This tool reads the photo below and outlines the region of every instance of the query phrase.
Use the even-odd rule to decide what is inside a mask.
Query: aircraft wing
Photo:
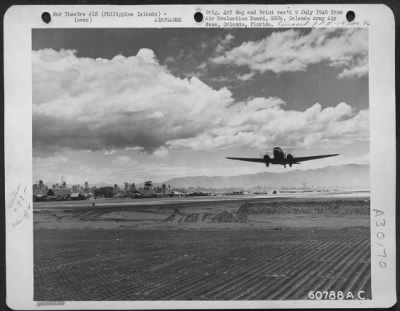
[[[231,157],[227,157],[227,159],[236,160],[252,162],[266,163],[265,162],[264,158],[245,158]]]
[[[323,158],[331,157],[339,155],[340,154],[329,154],[327,155],[319,155],[315,156],[301,157],[294,157],[293,160],[295,162],[300,162],[312,160]]]

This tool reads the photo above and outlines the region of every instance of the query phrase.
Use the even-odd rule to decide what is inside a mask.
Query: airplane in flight
[[[340,154],[333,154],[321,155],[302,157],[295,157],[291,154],[285,154],[283,150],[279,147],[273,147],[273,159],[266,153],[263,158],[249,158],[231,157],[227,157],[227,159],[244,161],[253,162],[264,163],[268,168],[270,164],[274,164],[283,165],[286,169],[286,165],[292,166],[294,164],[299,164],[304,161],[314,160],[317,159],[331,157],[339,155]]]

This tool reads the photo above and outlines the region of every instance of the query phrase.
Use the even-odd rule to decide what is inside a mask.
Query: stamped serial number
[[[365,300],[365,291],[352,292],[350,291],[346,292],[340,291],[310,291],[308,294],[308,299],[315,300]]]

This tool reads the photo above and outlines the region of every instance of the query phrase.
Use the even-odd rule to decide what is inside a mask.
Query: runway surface
[[[252,198],[244,197],[226,200],[212,199],[162,199],[131,200],[124,202],[107,202],[94,208],[81,202],[62,204],[34,207],[34,300],[59,300],[63,301],[98,300],[252,300],[307,299],[309,291],[339,291],[352,294],[356,300],[359,293],[366,298],[371,298],[370,232],[369,195],[346,196],[287,196],[279,198]]]
[[[96,199],[77,201],[60,201],[34,202],[33,207],[35,210],[64,208],[91,207],[94,203],[96,207],[123,206],[143,206],[168,205],[190,203],[201,203],[205,202],[212,203],[216,202],[235,201],[240,202],[272,200],[285,199],[307,198],[314,199],[329,199],[352,198],[369,198],[370,194],[369,191],[345,191],[341,192],[316,192],[294,193],[270,195],[230,195],[189,197],[155,198],[140,198],[134,199],[130,198],[118,199],[113,198],[109,199]]]

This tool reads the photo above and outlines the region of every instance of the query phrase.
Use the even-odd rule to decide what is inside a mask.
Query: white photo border
[[[396,243],[395,239],[396,175],[395,73],[395,26],[393,13],[390,8],[382,4],[298,5],[229,5],[234,9],[268,8],[327,9],[353,10],[364,27],[369,28],[369,74],[371,205],[371,248],[372,300],[314,301],[307,300],[229,301],[68,301],[61,303],[38,304],[33,298],[33,229],[32,194],[32,28],[138,28],[173,27],[203,28],[204,24],[195,22],[193,15],[196,11],[217,10],[226,9],[228,5],[158,5],[156,10],[183,18],[181,23],[155,23],[151,17],[147,21],[114,17],[95,19],[90,23],[75,23],[73,18],[59,17],[53,18],[51,24],[45,24],[41,19],[42,12],[65,11],[63,10],[88,12],[94,10],[106,10],[120,12],[128,10],[134,12],[146,10],[149,6],[137,5],[133,6],[115,5],[40,5],[14,6],[8,9],[4,17],[5,125],[5,197],[6,219],[6,277],[7,305],[13,309],[38,309],[42,310],[69,309],[212,309],[228,308],[232,309],[255,308],[327,308],[390,307],[396,303]],[[357,27],[343,18],[340,26],[332,25],[327,27]]]

